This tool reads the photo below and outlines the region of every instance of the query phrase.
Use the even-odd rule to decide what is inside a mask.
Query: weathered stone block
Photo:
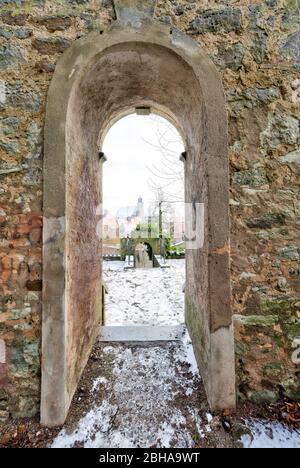
[[[118,20],[125,24],[139,24],[141,20],[148,19],[148,20],[153,18],[155,8],[156,0],[114,0],[114,6]]]
[[[245,185],[258,186],[263,185],[268,183],[268,179],[267,178],[266,173],[263,169],[259,168],[255,169],[252,169],[238,172],[233,174],[233,183],[237,185]]]
[[[254,315],[243,316],[241,315],[234,315],[234,320],[237,324],[244,325],[251,327],[268,327],[276,325],[278,323],[278,319],[276,316],[268,315],[270,316]]]
[[[283,164],[287,164],[291,169],[294,172],[299,175],[300,173],[300,149],[295,150],[285,155],[280,158],[280,162]]]
[[[40,355],[39,346],[39,342],[27,342],[24,347],[24,356],[25,360],[28,364],[37,368],[39,367],[39,359]]]
[[[291,246],[286,246],[279,249],[279,253],[281,257],[291,260],[296,261],[300,260],[299,249],[297,246],[293,246],[289,245]]]
[[[40,72],[45,72],[50,73],[54,72],[55,68],[55,64],[52,63],[45,58],[40,61],[39,61],[35,64],[35,68]]]
[[[280,93],[279,89],[274,87],[266,88],[260,88],[256,87],[254,88],[247,88],[243,90],[228,90],[226,94],[227,101],[230,105],[230,109],[231,109],[238,115],[246,108],[251,109],[257,106],[267,105],[279,99],[280,97]]]
[[[297,0],[288,0],[285,2],[282,0],[281,3],[286,3],[290,2],[292,4],[294,1],[294,5],[290,5],[290,7],[286,8],[286,4],[281,19],[282,22],[281,25],[282,30],[289,31],[291,31],[299,27],[300,8],[299,1]]]
[[[40,127],[34,122],[31,122],[28,127],[27,134],[27,136],[28,146],[31,152],[30,158],[31,157],[36,159],[41,156],[42,148],[42,131]]]
[[[279,290],[283,292],[287,291],[288,287],[288,282],[286,278],[284,277],[279,277],[278,279],[277,286]]]
[[[13,414],[14,417],[19,418],[30,417],[34,417],[38,412],[39,405],[38,404],[39,399],[37,395],[35,398],[28,396],[21,396],[19,400],[18,407],[18,408]]]
[[[268,37],[266,33],[261,31],[260,31],[256,33],[253,43],[251,51],[254,59],[256,63],[260,64],[263,63],[266,58],[267,52],[267,41]]]
[[[283,42],[280,47],[280,52],[283,57],[288,60],[292,61],[295,67],[299,68],[300,66],[300,30],[292,34],[287,37]]]
[[[21,39],[26,39],[33,35],[33,30],[30,28],[20,28],[16,30],[15,33],[14,32],[16,38]]]
[[[261,133],[260,138],[261,143],[262,147],[268,150],[276,148],[282,144],[295,144],[298,139],[300,131],[299,124],[300,124],[298,119],[290,115],[282,114],[269,114],[269,120],[268,127]]]
[[[255,90],[256,96],[259,102],[263,104],[268,104],[275,101],[280,98],[280,93],[279,89],[274,87],[269,87],[271,88],[255,88]]]
[[[41,25],[46,27],[46,28],[49,32],[62,31],[69,29],[72,23],[72,17],[68,16],[65,16],[61,15],[63,16],[44,16],[37,19],[36,22]]]
[[[4,37],[6,39],[10,39],[14,37],[18,39],[25,39],[31,36],[33,32],[34,31],[30,28],[14,28],[7,26],[0,26],[0,37]]]
[[[13,164],[7,164],[9,163],[1,165],[0,170],[0,176],[4,176],[8,174],[12,174],[17,172],[21,172],[23,171],[23,167],[21,165]]]
[[[240,10],[236,8],[232,8],[228,7],[223,9],[211,9],[204,12],[198,16],[191,22],[190,27],[191,31],[197,33],[203,34],[209,32],[239,32],[241,29],[241,20],[242,16]]]
[[[29,159],[30,163],[26,169],[25,174],[22,180],[24,186],[29,187],[41,187],[42,185],[42,168],[39,162],[33,159],[32,162]]]
[[[285,323],[283,327],[287,338],[291,343],[295,338],[300,338],[300,319],[294,319],[294,321],[291,320],[290,323]]]
[[[37,51],[43,55],[53,55],[57,53],[62,53],[69,47],[71,43],[69,39],[63,38],[55,38],[49,37],[51,38],[37,38],[33,39],[32,44],[32,45]]]
[[[184,14],[185,10],[184,6],[182,5],[178,5],[175,9],[175,14],[176,16],[180,16]]]
[[[281,213],[269,213],[265,215],[257,218],[250,219],[246,221],[246,225],[250,228],[254,228],[267,229],[271,228],[275,226],[280,226],[285,224],[286,216],[285,214]]]
[[[20,48],[16,46],[9,44],[4,46],[0,47],[0,70],[4,70],[16,65],[24,61],[24,51]]]
[[[241,43],[237,43],[230,47],[227,47],[223,44],[218,45],[218,54],[212,57],[214,63],[222,69],[229,68],[236,71],[242,67],[242,63],[244,56],[244,48]]]
[[[7,11],[2,13],[1,16],[2,21],[7,24],[11,25],[24,26],[26,23],[28,16],[27,14],[20,14],[16,13],[12,10],[13,11]]]
[[[0,148],[9,154],[17,154],[19,151],[19,145],[18,141],[5,141],[1,140],[0,143]]]
[[[159,17],[159,21],[165,24],[171,25],[172,24],[172,20],[171,16],[167,15],[163,15]]]
[[[13,36],[13,32],[11,28],[3,26],[0,26],[0,37],[3,37],[7,39],[11,38]]]
[[[23,318],[28,318],[31,312],[31,308],[30,307],[26,307],[22,309],[12,309],[12,310],[11,320],[19,320]]]
[[[265,28],[266,26],[262,18],[262,15],[265,9],[265,5],[261,4],[255,4],[249,6],[250,21],[250,28],[254,30],[260,30]]]
[[[273,297],[268,299],[261,302],[261,313],[268,315],[273,314],[276,316],[288,318],[292,315],[294,306],[295,298],[284,297]]]
[[[35,112],[39,110],[40,104],[40,99],[37,93],[23,86],[21,82],[17,82],[13,85],[2,85],[2,98],[0,98],[0,108],[5,108],[3,107],[9,106],[13,108],[19,108],[23,109],[27,111]]]

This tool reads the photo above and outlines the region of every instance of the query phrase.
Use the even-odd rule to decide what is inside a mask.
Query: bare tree
[[[157,124],[156,137],[156,143],[145,141],[163,156],[162,161],[159,167],[155,164],[148,166],[149,174],[149,186],[154,195],[154,205],[158,206],[160,202],[175,202],[173,201],[183,202],[184,198],[184,174],[182,162],[180,160],[180,153],[177,146],[183,146],[182,141],[178,132],[173,125],[165,120],[153,115],[151,118]]]
[[[184,212],[183,206],[184,198],[184,168],[179,156],[184,150],[184,146],[181,138],[174,126],[167,121],[156,116],[152,116],[152,120],[156,123],[156,143],[146,141],[150,146],[162,156],[160,163],[148,166],[149,174],[148,184],[153,194],[152,215],[158,219],[160,238],[164,233],[169,232],[171,238],[178,229],[174,226],[180,225],[182,230],[181,220]],[[181,211],[181,217],[177,216]]]

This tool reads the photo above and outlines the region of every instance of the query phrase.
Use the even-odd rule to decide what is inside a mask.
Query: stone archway
[[[58,425],[64,423],[71,400],[101,324],[101,245],[96,228],[99,218],[102,170],[99,151],[106,132],[115,120],[139,107],[149,107],[167,118],[181,131],[186,145],[185,177],[187,182],[185,192],[186,201],[193,206],[200,202],[204,207],[204,239],[200,247],[187,251],[186,319],[212,410],[235,407],[235,394],[234,344],[230,300],[229,254],[229,196],[226,113],[222,86],[217,72],[211,61],[191,39],[172,27],[154,22],[151,17],[154,2],[137,1],[115,2],[118,20],[106,34],[93,33],[77,41],[67,50],[59,61],[49,90],[45,132],[44,200],[44,268],[41,421],[47,425]]]
[[[131,248],[132,252],[134,252],[137,244],[139,243],[143,243],[150,246],[152,256],[155,255],[159,255],[160,251],[160,238],[158,237],[154,238],[146,237],[136,237],[131,239]],[[127,240],[128,239],[125,238],[121,239],[121,245],[120,249],[121,259],[125,260],[127,253],[128,253]]]

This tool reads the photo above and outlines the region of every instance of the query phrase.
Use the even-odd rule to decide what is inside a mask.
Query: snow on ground
[[[79,443],[87,448],[123,448],[152,447],[194,447],[193,435],[197,410],[191,396],[195,391],[199,382],[197,373],[193,372],[195,364],[187,365],[189,351],[187,350],[188,340],[180,344],[168,342],[162,345],[145,345],[141,346],[111,345],[103,347],[103,358],[112,361],[112,374],[110,379],[96,379],[91,390],[94,396],[98,391],[105,391],[105,396],[100,405],[95,405],[79,422],[76,429],[69,434],[63,429],[53,443],[52,447],[59,448],[67,448]]]
[[[243,435],[241,438],[244,448],[300,448],[300,430],[296,430],[290,431],[287,426],[277,422],[265,421],[255,419],[246,420],[246,426],[250,429],[252,436],[248,435]]]
[[[200,380],[191,342],[186,331],[182,342],[167,342],[163,344],[131,346],[124,344],[104,346],[102,359],[112,361],[112,372],[110,378],[99,376],[94,381],[91,390],[94,397],[100,391],[105,391],[105,397],[100,405],[95,405],[79,422],[76,429],[69,434],[64,428],[53,443],[53,447],[71,447],[76,443],[80,443],[87,447],[149,447],[153,445],[164,447],[194,447],[193,433],[197,411],[191,397]],[[176,325],[184,322],[183,289],[185,273],[185,260],[169,261],[170,268],[163,269],[157,268],[150,269],[124,270],[124,262],[105,262],[105,281],[109,292],[106,298],[105,325]]]
[[[106,302],[105,325],[175,325],[184,323],[184,300],[183,287],[185,280],[185,260],[168,260],[169,268],[134,269],[124,270],[124,262],[114,261],[108,262],[104,262],[104,277],[108,290],[108,294],[106,297]]]
[[[63,428],[53,443],[52,447],[71,447],[75,444],[86,447],[104,448],[157,447],[194,447],[195,436],[204,442],[211,433],[214,419],[207,409],[201,417],[199,413],[200,402],[199,398],[202,391],[202,404],[205,399],[190,339],[186,331],[183,342],[168,342],[161,344],[113,344],[109,345],[99,344],[99,362],[96,366],[97,375],[88,389],[92,402],[79,421],[76,428]],[[176,325],[184,322],[184,296],[182,290],[185,279],[185,260],[172,260],[168,269],[141,269],[124,271],[124,262],[105,262],[105,279],[109,293],[106,299],[106,325]],[[300,447],[300,436],[298,431],[291,432],[282,424],[266,421],[249,419],[245,424],[253,435],[243,435],[239,443],[245,447]],[[103,363],[107,365],[108,373],[103,372]]]

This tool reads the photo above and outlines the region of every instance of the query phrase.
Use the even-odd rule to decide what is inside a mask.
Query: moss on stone
[[[276,332],[272,329],[268,334],[272,339],[275,345],[277,345],[279,347],[283,347],[284,345],[284,339],[283,335]]]
[[[284,395],[288,398],[293,401],[298,402],[300,403],[300,387],[294,389],[290,388],[284,391]]]
[[[289,323],[283,324],[283,328],[286,335],[289,340],[292,340],[298,337],[300,337],[300,320],[295,323]]]
[[[239,315],[234,315],[234,320],[237,324],[249,326],[266,327],[274,326],[279,322],[278,317],[271,315],[266,316],[258,315],[252,315],[247,316]]]
[[[282,364],[277,362],[269,362],[263,366],[263,372],[265,376],[273,380],[276,380],[281,376],[283,368]]]
[[[261,311],[262,313],[267,315],[274,314],[278,315],[291,316],[292,314],[292,310],[295,300],[294,298],[290,298],[286,299],[278,298],[279,299],[274,298],[274,299],[267,300],[261,303]]]
[[[275,392],[268,390],[263,390],[261,391],[253,392],[250,397],[251,401],[252,401],[257,404],[268,403],[276,403],[278,400],[278,396]]]
[[[235,352],[238,356],[247,354],[249,351],[249,347],[244,343],[240,341],[236,340],[235,341]]]

